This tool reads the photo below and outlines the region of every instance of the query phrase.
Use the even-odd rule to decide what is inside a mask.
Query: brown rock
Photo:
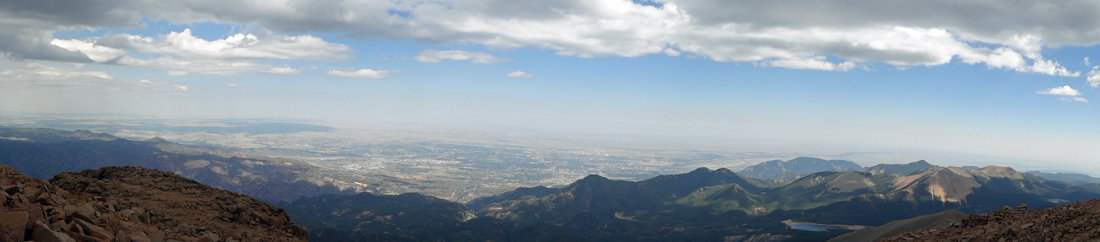
[[[82,220],[76,220],[75,222],[82,228],[85,234],[96,238],[108,240],[111,240],[115,237],[105,229],[101,227]]]
[[[201,237],[196,241],[198,242],[218,242],[222,241],[217,234],[211,233],[207,233]]]
[[[7,233],[12,238],[24,239],[26,227],[28,221],[29,215],[26,211],[17,211],[13,212],[0,213],[0,233]]]
[[[73,238],[63,233],[58,232],[51,229],[45,224],[41,222],[37,222],[33,229],[32,236],[32,240],[39,242],[76,242]]]
[[[74,218],[81,219],[85,221],[94,221],[95,217],[95,210],[91,203],[85,203],[76,207],[76,209],[72,215]]]

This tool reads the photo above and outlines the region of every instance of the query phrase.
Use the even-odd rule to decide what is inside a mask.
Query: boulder
[[[32,239],[37,242],[77,242],[73,238],[63,233],[55,231],[49,228],[50,227],[40,221],[35,223],[34,229],[32,233]]]
[[[26,226],[28,222],[29,214],[25,211],[16,211],[14,212],[0,212],[0,236],[6,235],[10,238],[24,239],[25,235]]]

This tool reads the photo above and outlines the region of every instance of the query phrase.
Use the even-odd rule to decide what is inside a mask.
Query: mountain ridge
[[[76,132],[48,129],[16,129],[4,127],[5,135],[19,135],[21,131],[26,137],[48,137],[56,142],[49,143],[29,140],[0,139],[0,157],[6,157],[0,163],[12,166],[28,175],[44,179],[64,171],[76,171],[111,166],[132,165],[170,171],[215,187],[244,193],[269,202],[289,202],[304,196],[314,196],[329,193],[352,194],[369,190],[362,186],[329,178],[314,164],[302,161],[268,157],[241,152],[228,152],[216,149],[188,146],[153,138],[146,141],[133,141],[117,138],[106,140],[109,135],[94,135],[90,132]]]

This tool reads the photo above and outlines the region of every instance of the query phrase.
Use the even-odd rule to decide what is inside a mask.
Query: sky
[[[440,125],[474,125],[588,134],[617,134],[721,138],[765,142],[786,142],[943,151],[1031,160],[1073,168],[1099,169],[1100,152],[1100,94],[1100,1],[1028,1],[1024,0],[928,1],[838,0],[810,1],[638,0],[446,0],[424,1],[386,0],[310,0],[251,1],[239,0],[81,0],[0,1],[0,115],[43,114],[117,115],[165,118],[294,118],[349,123],[410,123]]]

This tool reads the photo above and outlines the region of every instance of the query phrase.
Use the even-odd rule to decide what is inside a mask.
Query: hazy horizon
[[[65,2],[45,1],[0,4],[0,116],[75,115],[176,119],[288,119],[354,127],[387,124],[464,129],[510,130],[598,136],[677,137],[726,140],[751,144],[783,144],[785,149],[832,147],[837,152],[928,152],[928,156],[974,157],[1058,170],[1099,169],[1100,115],[1094,103],[1100,83],[1100,3],[1066,1],[1023,3],[1000,1],[960,4],[953,2],[872,2],[830,1],[795,4],[701,0],[636,1],[616,0],[584,1],[284,1],[280,2],[226,1],[150,2],[119,0]]]

